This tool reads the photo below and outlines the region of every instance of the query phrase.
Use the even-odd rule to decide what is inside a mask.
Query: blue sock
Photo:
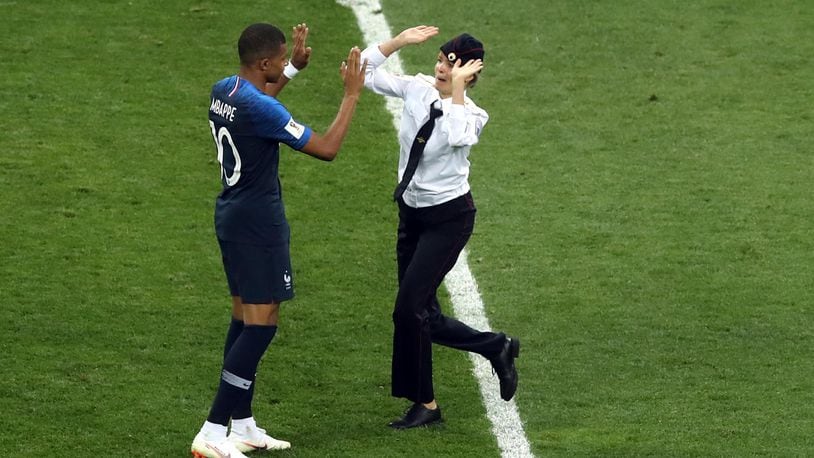
[[[243,330],[230,348],[224,360],[220,384],[209,414],[208,421],[226,426],[237,406],[249,395],[259,362],[276,333],[277,326],[262,326],[244,325]]]
[[[244,327],[244,323],[243,321],[232,318],[226,337],[224,348],[224,361],[229,351],[241,333]]]
[[[233,412],[232,417],[238,419],[249,418],[253,416],[252,407],[252,401],[256,383],[256,378],[253,378],[251,386],[246,396],[243,397],[238,404]],[[224,361],[229,351],[241,333],[244,327],[244,322],[233,317],[227,332],[224,348]]]

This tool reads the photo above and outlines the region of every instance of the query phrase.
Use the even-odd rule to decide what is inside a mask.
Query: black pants
[[[416,209],[406,205],[399,199],[399,218],[397,253],[399,287],[393,315],[394,329],[392,367],[392,396],[410,399],[414,402],[427,403],[435,399],[432,378],[432,343],[480,354],[488,358],[494,357],[502,350],[506,337],[503,333],[481,332],[442,314],[436,292],[446,274],[451,270],[473,231],[475,215],[475,209],[471,194],[467,194],[434,207]]]

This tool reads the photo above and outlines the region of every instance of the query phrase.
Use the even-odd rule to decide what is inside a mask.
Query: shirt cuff
[[[364,50],[361,54],[361,61],[368,60],[368,64],[374,66],[372,67],[377,67],[385,62],[387,58],[379,49],[378,44],[374,44]]]

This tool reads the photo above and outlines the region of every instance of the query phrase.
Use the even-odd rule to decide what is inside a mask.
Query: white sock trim
[[[227,428],[226,426],[206,421],[201,428],[201,432],[210,440],[222,440],[226,439],[227,433]]]
[[[256,420],[252,417],[241,419],[233,419],[231,425],[233,430],[238,429],[236,430],[242,431],[249,428],[256,428]]]

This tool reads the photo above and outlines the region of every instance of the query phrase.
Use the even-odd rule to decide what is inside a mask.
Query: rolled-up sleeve
[[[409,76],[396,76],[379,67],[388,59],[381,53],[377,44],[369,47],[364,50],[360,56],[363,62],[366,58],[368,62],[365,71],[365,86],[369,89],[378,94],[403,98],[407,88],[413,77]]]
[[[450,108],[445,115],[447,117],[448,135],[449,144],[454,147],[469,146],[477,144],[482,130],[489,118],[487,113],[483,110],[478,108],[473,109],[464,105],[456,104],[452,104]]]

